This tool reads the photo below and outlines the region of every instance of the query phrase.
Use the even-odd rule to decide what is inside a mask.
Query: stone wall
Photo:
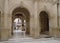
[[[58,29],[57,22],[57,4],[54,4],[55,1],[52,2],[52,0],[50,1],[46,1],[42,0],[44,1],[40,1],[34,0],[36,1],[32,0],[8,0],[10,1],[6,0],[5,1],[3,4],[3,7],[2,4],[0,5],[2,8],[4,13],[3,14],[1,17],[2,19],[1,18],[2,24],[1,25],[2,27],[0,33],[1,31],[1,38],[2,40],[6,40],[11,36],[11,32],[12,20],[12,13],[14,9],[18,7],[22,7],[27,8],[30,13],[30,35],[34,37],[39,37],[40,35],[41,28],[39,23],[40,23],[39,19],[39,15],[41,11],[46,11],[48,13],[49,19],[49,34],[52,36],[57,37],[55,36],[60,35],[59,33],[58,35],[58,31],[60,34],[60,30]],[[3,1],[1,0],[0,0],[1,3]],[[60,21],[60,16],[59,17],[59,21]],[[58,14],[60,15],[60,13]],[[60,9],[59,10],[60,12]],[[59,26],[60,28],[60,25]],[[3,29],[3,27],[4,27],[4,28]],[[60,24],[60,23],[59,23],[59,24]]]

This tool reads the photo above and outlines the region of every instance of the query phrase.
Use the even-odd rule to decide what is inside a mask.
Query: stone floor
[[[60,43],[60,38],[53,38],[55,37],[47,38],[41,38],[37,39],[30,37],[26,36],[24,37],[22,33],[20,33],[19,29],[17,32],[15,29],[14,34],[14,36],[10,39],[7,41],[1,41],[0,43]]]

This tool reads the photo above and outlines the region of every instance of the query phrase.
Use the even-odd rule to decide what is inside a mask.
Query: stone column
[[[35,5],[33,4],[35,4],[33,0],[32,7],[30,14],[30,36],[33,37],[35,36],[35,21],[34,18],[35,20],[34,16],[35,14],[34,13],[35,9],[34,11]]]
[[[33,28],[35,27],[34,24],[35,20],[34,22],[34,16],[33,13],[30,17],[30,36],[33,37],[34,37],[35,30],[34,32],[35,29]]]
[[[9,19],[8,8],[8,0],[5,0],[4,12],[4,14],[2,18],[2,24],[1,35],[1,40],[8,40],[10,34],[10,30]],[[3,23],[4,23],[4,24],[3,25]]]
[[[1,34],[0,32],[1,36],[0,35],[2,41],[3,40],[4,40],[5,35],[3,34],[5,34],[4,29],[4,14],[2,12],[1,17],[1,22],[0,20],[1,24],[0,30]]]
[[[39,25],[39,20],[38,9],[38,1],[35,1],[34,8],[35,6],[34,13],[34,23],[35,35],[34,33],[35,36],[33,37],[38,38],[40,36],[40,32],[39,34],[40,30]]]
[[[28,34],[29,36],[30,32],[30,20],[26,20],[26,34]]]
[[[58,25],[57,32],[57,37],[60,37],[60,0],[58,0],[57,7],[57,27]]]

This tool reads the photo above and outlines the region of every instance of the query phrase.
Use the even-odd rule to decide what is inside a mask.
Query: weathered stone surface
[[[1,3],[0,3],[0,6],[1,6],[0,9],[3,9],[1,10],[4,13],[0,16],[0,19],[1,21],[0,21],[0,27],[1,27],[1,29],[0,32],[1,34],[0,34],[1,40],[7,40],[11,36],[12,28],[13,26],[12,26],[12,20],[14,20],[16,18],[14,15],[13,17],[15,17],[14,19],[12,19],[12,15],[16,14],[17,12],[18,11],[19,13],[22,12],[22,13],[25,12],[24,16],[26,16],[26,18],[25,19],[28,21],[26,22],[26,28],[28,29],[26,31],[27,31],[27,33],[30,33],[30,36],[33,36],[33,37],[39,37],[40,36],[40,32],[41,32],[41,24],[40,24],[41,22],[40,22],[40,16],[39,16],[41,12],[41,11],[45,11],[48,14],[48,17],[49,17],[49,34],[50,36],[54,36],[54,37],[60,37],[60,34],[59,33],[60,33],[60,28],[59,29],[57,23],[58,21],[57,21],[58,18],[57,17],[57,1],[56,0],[5,0],[4,2],[3,0],[0,0]],[[21,7],[23,10],[20,11],[19,9],[15,11],[13,14],[13,10],[16,9],[16,8]],[[26,8],[30,14],[28,14],[23,8]],[[60,12],[59,12],[59,21],[60,21]],[[60,5],[59,5],[59,10],[58,11],[60,11]],[[60,27],[60,22],[59,22],[59,27]],[[55,5],[54,3],[56,3]],[[2,4],[2,3],[4,3]],[[25,14],[26,14],[26,15]],[[58,29],[57,29],[58,28]]]

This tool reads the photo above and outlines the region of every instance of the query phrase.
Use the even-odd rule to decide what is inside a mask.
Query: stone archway
[[[40,16],[39,14],[40,18],[40,26],[41,24],[40,28],[41,26],[41,32],[39,33],[44,34],[49,34],[49,19],[48,14],[44,11],[40,12]]]
[[[26,34],[30,34],[30,15],[29,11],[25,8],[18,7],[14,9],[12,13],[12,22],[13,24],[13,20],[17,17],[17,19],[20,15],[25,21],[26,19]],[[11,32],[13,35],[13,30],[12,28],[12,32]],[[13,28],[13,25],[12,27]]]

